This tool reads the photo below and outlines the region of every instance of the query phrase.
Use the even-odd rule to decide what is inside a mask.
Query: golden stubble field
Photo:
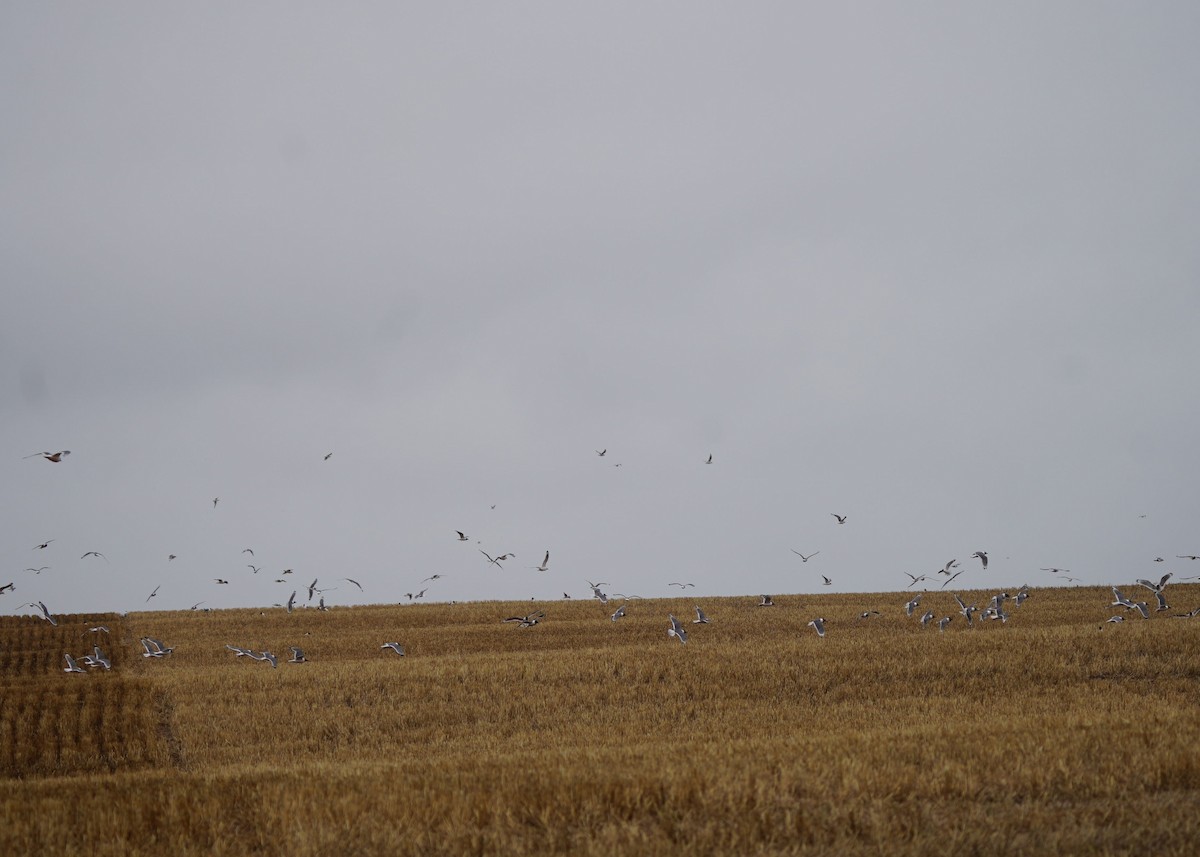
[[[1200,585],[1169,586],[1172,611],[1098,628],[1115,611],[1108,588],[1039,589],[1008,620],[966,627],[947,593],[928,593],[921,607],[956,617],[944,634],[904,616],[907,593],[779,596],[776,608],[757,608],[757,597],[631,601],[619,623],[596,601],[442,604],[285,611],[275,609],[61,616],[57,628],[36,617],[0,617],[0,854],[647,854],[676,848],[691,854],[1032,854],[1037,853],[1196,854],[1200,823],[1200,619],[1169,618],[1200,605]],[[63,673],[63,652],[88,653],[96,623],[110,627],[111,672]],[[140,636],[155,636],[177,649],[166,659],[141,658]],[[235,657],[226,644],[274,651],[279,667]],[[685,646],[666,635],[670,611],[689,624]],[[547,616],[525,630],[499,620],[538,609]],[[302,646],[311,662],[288,665],[289,644]],[[702,603],[712,624],[692,626],[694,603]],[[805,623],[819,615],[828,621],[824,640]],[[379,647],[392,639],[407,647],[404,659]],[[970,592],[964,598],[983,607],[992,592]],[[883,615],[859,621],[867,608]]]

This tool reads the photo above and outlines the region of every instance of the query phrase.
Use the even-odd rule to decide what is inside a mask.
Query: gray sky
[[[411,4],[8,4],[0,9],[0,475],[8,501],[0,522],[0,611],[37,599],[56,612],[138,609],[156,585],[155,609],[273,604],[317,576],[332,603],[394,602],[427,584],[432,599],[587,597],[586,577],[644,597],[677,593],[669,581],[694,581],[698,596],[823,591],[894,590],[958,557],[968,588],[1052,583],[1051,565],[1095,584],[1200,568],[1174,555],[1200,553],[1197,443],[1200,294],[1200,126],[1196,4],[1040,3],[887,4]],[[70,448],[60,465],[21,455]],[[499,572],[478,551],[518,555]],[[989,570],[967,556],[988,550]],[[532,571],[549,549],[550,572]]]

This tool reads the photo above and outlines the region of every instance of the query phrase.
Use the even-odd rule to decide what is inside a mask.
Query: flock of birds
[[[954,593],[959,613],[968,627],[974,626],[976,613],[983,620],[1007,622],[1012,609],[1019,608],[1031,595],[1027,583],[1011,596],[1006,592],[996,593],[982,610]],[[285,603],[276,603],[290,614],[298,607],[308,607],[317,596],[317,611],[329,610],[323,594],[338,587],[319,588],[319,577],[306,586],[294,589]],[[942,579],[939,589],[944,590],[967,570],[954,558],[930,574],[910,574],[908,588]],[[94,639],[92,653],[77,657],[65,652],[66,673],[84,673],[86,668],[110,670],[111,662]],[[919,612],[922,597],[919,593],[903,606],[907,617],[916,619],[923,628],[934,624],[943,633],[954,619],[953,615],[938,616],[930,609]],[[1131,612],[1149,620],[1152,611],[1146,601],[1132,601],[1114,586],[1111,606],[1124,608],[1125,613],[1113,615],[1105,624],[1121,623]],[[610,583],[586,581],[592,591],[592,598],[607,606],[611,597],[623,600],[609,618],[614,623],[626,618],[629,602],[642,596],[614,593],[612,597],[600,588]],[[1136,583],[1152,591],[1156,600],[1155,614],[1170,610],[1164,591],[1174,574],[1166,573],[1156,582],[1140,578]],[[237,656],[278,666],[278,659],[273,652],[232,645],[225,646]],[[175,651],[159,640],[147,637],[141,639],[143,658],[161,659]],[[540,610],[523,616],[512,616],[500,620],[523,629],[533,628],[545,619],[545,612]],[[668,615],[667,635],[682,644],[688,643],[687,628],[672,614]],[[487,564],[503,570],[505,563],[516,558],[514,551],[494,554],[477,547]],[[36,452],[24,458],[40,457],[52,463],[60,463],[71,454],[70,450]],[[807,623],[821,639],[825,637],[829,623],[824,617],[815,617]],[[56,626],[58,621],[41,600],[20,606],[38,608],[43,619]],[[1039,569],[1072,583],[1080,579],[1068,576],[1069,568],[1046,567]],[[285,662],[298,665],[309,662],[301,648],[290,646],[292,657]],[[404,647],[397,642],[385,642],[379,648],[405,657]],[[550,550],[546,550],[539,565],[528,567],[538,572],[550,571]],[[711,620],[697,604],[692,625],[707,625]],[[793,548],[791,552],[806,564],[822,553],[818,550],[806,554]],[[988,567],[988,551],[977,550],[969,558],[979,560],[982,570]],[[89,549],[79,559],[93,558],[109,562],[106,554]],[[423,598],[429,587],[405,594],[410,603]],[[768,608],[776,605],[771,595],[762,595],[756,606]],[[860,622],[882,614],[879,610],[869,609],[857,615]],[[695,583],[679,581],[668,584],[683,591],[695,587]],[[281,571],[275,583],[286,583],[293,570],[289,568]],[[33,550],[46,551],[55,540],[50,538],[34,546]],[[840,527],[850,519],[846,514],[830,513]],[[0,586],[0,596],[15,590],[14,582]],[[1200,614],[1199,608],[1175,616],[1190,619]],[[458,542],[471,542],[462,530],[454,530]],[[421,580],[422,584],[438,581],[444,575],[434,574]],[[256,576],[263,568],[250,562],[245,564]],[[162,585],[156,586],[146,598],[147,603],[156,597]],[[340,579],[364,591],[360,582],[352,578]],[[38,575],[50,567],[29,567],[27,571]],[[832,586],[833,578],[821,573],[823,586]],[[214,578],[215,585],[230,585],[228,578]],[[1176,555],[1178,559],[1199,560],[1199,555]],[[308,593],[304,603],[298,605],[298,597],[303,589]],[[88,630],[95,635],[109,630],[100,626]],[[242,554],[255,558],[253,548],[242,549]],[[594,451],[602,458],[608,454],[607,448]],[[211,506],[216,509],[221,499],[214,496]],[[192,605],[191,610],[200,609],[204,601]],[[167,562],[177,559],[176,554],[168,554]],[[713,464],[711,453],[703,463]],[[1164,557],[1156,557],[1155,562],[1165,562]],[[326,462],[334,453],[323,455]],[[570,599],[571,595],[564,591],[563,598]]]

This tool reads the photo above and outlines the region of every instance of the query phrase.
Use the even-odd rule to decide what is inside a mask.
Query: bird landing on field
[[[518,629],[528,628],[538,624],[544,617],[544,611],[539,611],[520,617],[510,617],[502,620],[502,623],[514,622],[518,623]]]
[[[761,600],[757,606],[762,607],[770,607],[775,606],[772,596],[768,595],[761,595]]]
[[[686,644],[687,640],[687,634],[685,629],[678,621],[673,614],[669,614],[670,626],[667,631],[668,635],[679,640],[681,644]]]
[[[806,623],[814,629],[819,637],[823,638],[825,635],[825,622],[824,618],[817,618]]]
[[[64,672],[71,673],[83,673],[87,672],[83,668],[79,667],[72,655],[68,653],[64,653],[64,657],[68,666],[64,668]]]
[[[699,606],[696,606],[695,609],[697,618],[693,620],[693,624],[708,624],[710,620]]]

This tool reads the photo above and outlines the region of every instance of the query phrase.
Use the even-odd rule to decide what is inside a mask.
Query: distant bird
[[[215,509],[219,501],[219,497],[214,497],[216,498],[213,498],[212,502],[214,509]]]
[[[1156,557],[1153,562],[1165,562],[1165,559],[1162,557]]]
[[[960,570],[956,572],[951,576],[943,583],[941,588],[944,588],[952,582],[956,578],[964,572]]]
[[[828,576],[822,575],[823,581],[823,585],[828,586],[832,584],[832,580]]]
[[[459,541],[469,541],[468,537],[461,531],[454,531],[457,533]]]
[[[32,572],[36,574],[40,574],[40,572],[44,570],[48,570],[52,567],[44,566],[45,567],[34,568],[30,567],[25,569],[27,571]]]
[[[604,450],[596,451],[596,454],[600,457],[602,457],[606,455],[607,451],[606,447]]]
[[[412,597],[414,600],[422,598],[427,590],[428,589],[422,589],[414,595]]]
[[[539,623],[544,616],[544,611],[538,611],[524,616],[514,617],[510,617],[502,620],[502,623],[514,622],[518,623],[518,628],[529,628]]]
[[[6,585],[0,586],[0,595],[4,594],[9,591],[14,591],[14,583],[10,582],[10,583]]]
[[[672,586],[676,586],[683,589],[696,586],[694,583],[686,582],[672,582],[667,585]]]
[[[667,631],[668,635],[679,640],[681,644],[686,644],[687,640],[687,634],[685,629],[678,621],[673,614],[669,614],[670,626]]]
[[[81,559],[85,558],[89,556],[95,556],[104,559],[107,563],[107,559],[102,553],[95,551],[89,551],[81,556]]]
[[[49,452],[45,451],[31,454],[22,458],[29,458],[41,456],[46,460],[56,463],[61,462],[63,458],[70,455],[70,450],[64,450],[56,452]]]
[[[361,590],[359,591],[363,591],[363,588],[359,582],[353,579],[347,578],[342,579],[353,584]]]
[[[938,573],[949,574],[950,569],[958,566],[958,561],[955,559],[951,559],[953,560],[946,562],[944,568]]]
[[[694,621],[693,619],[693,624],[708,624],[710,620],[699,606],[694,607],[697,617]]]
[[[978,609],[975,605],[967,606],[957,594],[954,597],[959,606],[960,612],[966,620],[969,627],[973,625],[972,614],[978,610]]]
[[[1158,593],[1164,588],[1169,580],[1173,575],[1173,573],[1168,573],[1163,575],[1157,584],[1145,579],[1139,579],[1137,583]]]
[[[242,550],[242,554],[249,553],[252,557],[255,555],[253,550],[249,548],[247,548]]]
[[[303,663],[307,662],[304,652],[301,648],[294,646],[289,646],[293,656],[288,661],[288,663]]]
[[[402,657],[406,655],[403,646],[396,642],[386,642],[379,648],[384,649],[390,649],[398,655]]]
[[[325,455],[323,460],[327,461],[328,460],[330,459],[333,453],[331,452]]]
[[[155,587],[155,588],[150,594],[145,601],[148,603],[150,599],[156,596],[158,592],[162,585],[160,585]]]
[[[35,546],[32,550],[39,550],[46,549],[50,543],[52,543],[55,539],[51,539]]]
[[[756,606],[763,607],[775,606],[771,595],[761,595],[761,602]]]
[[[988,560],[988,556],[986,551],[976,551],[972,556],[972,558],[978,558],[981,560],[982,566],[985,570],[987,568]]]
[[[859,620],[868,619],[873,616],[881,615],[880,611],[872,610],[868,610],[859,614],[858,618]]]
[[[946,628],[952,620],[953,617],[949,616],[945,616],[937,622],[938,626],[939,632],[944,632]]]
[[[565,592],[563,594],[563,598],[566,599],[571,599],[571,595]]]
[[[110,630],[105,626],[95,626],[89,628],[85,634],[81,634],[81,637],[86,635],[86,633],[99,633],[110,634]]]
[[[922,574],[918,576],[910,573],[903,573],[911,579],[910,587],[916,585],[916,583],[929,580],[927,576]]]
[[[64,656],[68,666],[64,668],[64,672],[71,673],[82,673],[86,672],[83,668],[79,667],[72,655],[65,653]]]
[[[705,464],[709,464],[713,463],[713,455],[709,454],[707,459]]]
[[[1194,555],[1176,555],[1176,558],[1183,558],[1191,560],[1195,560],[1200,559],[1200,556]]]
[[[287,613],[290,614],[293,612],[294,605],[297,593],[295,589],[287,601],[286,607]]]
[[[261,567],[256,566],[252,564],[247,564],[247,567],[251,568],[253,573],[257,574],[261,569]]]
[[[1111,617],[1107,620],[1105,624],[1112,623],[1119,623],[1124,621],[1125,617],[1121,615],[1116,615]],[[1101,630],[1104,628],[1101,626]]]
[[[502,556],[493,557],[481,549],[480,551],[488,560],[492,564],[496,565],[497,568],[504,568],[499,564],[503,559],[507,559],[507,554]]]
[[[218,579],[214,579],[217,584],[222,584],[226,585],[230,582],[228,580],[217,578]]]
[[[169,554],[168,557],[168,561],[171,561],[178,557],[177,556],[173,554]]]
[[[803,562],[806,562],[820,553],[820,551],[815,552],[806,556],[799,552],[793,549],[790,549],[793,553],[797,555],[801,558]]]
[[[1065,573],[1070,571],[1070,569],[1061,568],[1053,567],[1048,568],[1040,568],[1039,570],[1046,571],[1052,573]]]
[[[292,574],[294,573],[292,569],[288,568],[281,571],[281,575],[285,575]]]
[[[585,581],[593,590],[597,590],[599,586],[610,585],[612,584],[608,582],[601,582],[593,583],[585,579]]]
[[[548,549],[540,566],[532,567],[536,570],[544,572],[548,570],[549,557],[550,555]]]
[[[837,519],[837,524],[844,524],[846,521],[848,516],[843,515],[839,515],[835,513],[829,513]]]
[[[443,576],[440,574],[435,574],[422,580],[421,582],[426,582],[440,579]]]
[[[198,609],[201,604],[206,603],[203,601],[195,603],[189,609],[193,611],[197,609]],[[206,611],[204,612],[207,612],[207,608]]]
[[[625,617],[625,606],[623,603],[610,617],[611,621],[615,622],[619,619]]]
[[[309,585],[308,590],[308,599],[310,602],[312,598],[316,591],[316,585],[319,578],[314,578],[314,581]]]
[[[905,608],[907,616],[912,617],[915,610],[919,605],[922,596],[917,594],[913,599],[906,603]]]
[[[806,623],[814,629],[819,637],[823,638],[825,635],[825,622],[824,618],[817,618]]]

